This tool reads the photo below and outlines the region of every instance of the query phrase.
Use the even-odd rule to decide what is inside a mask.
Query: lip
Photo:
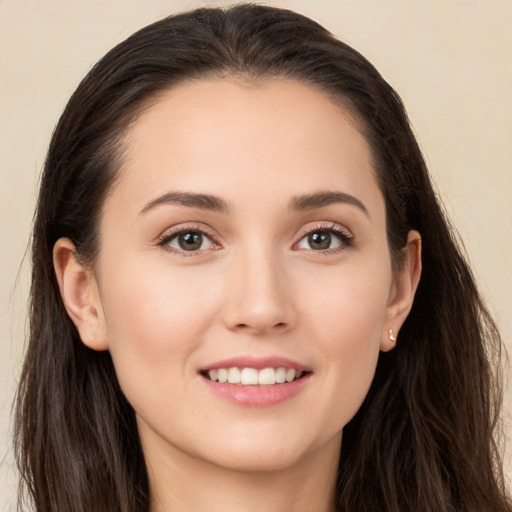
[[[202,381],[217,397],[240,406],[249,407],[270,407],[291,398],[301,392],[311,380],[312,373],[311,368],[285,357],[273,356],[256,358],[244,356],[217,361],[204,367],[199,370],[199,376]],[[266,386],[249,385],[245,386],[238,384],[221,383],[212,381],[203,374],[210,369],[227,368],[233,367],[244,368],[253,368],[259,370],[270,367],[275,368],[282,367],[305,372],[304,376],[296,381]]]
[[[298,371],[311,372],[312,369],[300,363],[288,358],[279,356],[254,357],[250,356],[239,356],[223,360],[217,361],[200,368],[199,372],[204,372],[211,369],[239,367],[240,368],[253,368],[259,370],[272,367],[273,368],[283,367],[287,369],[294,369]]]

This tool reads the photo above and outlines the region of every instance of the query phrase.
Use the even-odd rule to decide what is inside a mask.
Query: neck
[[[329,441],[313,454],[306,455],[289,467],[263,471],[239,471],[217,466],[205,461],[196,459],[168,445],[163,450],[146,439],[144,448],[147,462],[151,496],[150,503],[150,512],[197,512],[201,511],[218,512],[228,510],[279,512],[333,512],[333,499],[341,440],[340,436]]]

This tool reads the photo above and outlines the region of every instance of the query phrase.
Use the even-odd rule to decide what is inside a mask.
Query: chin
[[[215,443],[215,449],[209,449],[205,459],[215,466],[229,470],[243,473],[248,472],[272,472],[285,470],[304,465],[311,457],[322,456],[327,451],[332,458],[333,450],[338,458],[341,445],[341,433],[328,440],[312,440],[308,442],[306,434],[288,432],[284,435],[258,437],[253,435],[249,435],[236,438],[232,437]]]
[[[265,450],[258,449],[246,450],[243,452],[234,452],[231,454],[225,454],[218,465],[237,472],[269,472],[282,470],[293,466],[299,463],[302,459],[302,453],[292,450],[283,450],[276,446]]]

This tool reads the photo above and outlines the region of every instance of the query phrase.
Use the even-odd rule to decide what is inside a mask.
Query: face
[[[328,448],[339,448],[343,428],[359,408],[371,384],[380,349],[388,349],[388,328],[399,329],[397,279],[393,277],[386,235],[385,204],[375,178],[368,145],[349,116],[327,96],[303,84],[279,79],[253,85],[222,79],[194,83],[172,89],[138,119],[126,137],[122,172],[103,208],[100,229],[100,253],[94,269],[98,316],[93,347],[110,349],[121,387],[135,410],[143,447],[150,451],[174,454],[233,469],[274,469],[305,461]]]

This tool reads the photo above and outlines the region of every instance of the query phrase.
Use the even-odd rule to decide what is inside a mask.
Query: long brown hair
[[[133,411],[121,392],[109,353],[86,349],[64,309],[53,270],[52,249],[59,237],[70,237],[81,260],[93,264],[98,251],[98,218],[109,187],[114,187],[122,153],[122,137],[137,115],[164,91],[179,83],[203,77],[233,75],[252,80],[278,76],[300,81],[322,90],[351,111],[371,148],[378,181],[386,203],[388,241],[396,265],[410,229],[421,232],[423,243],[423,274],[411,312],[402,329],[396,350],[380,355],[374,382],[359,412],[344,429],[334,507],[340,511],[440,512],[478,511],[510,512],[496,438],[501,398],[499,380],[501,342],[497,330],[478,293],[473,276],[430,183],[427,170],[400,98],[367,60],[316,23],[291,11],[252,5],[243,5],[228,9],[201,9],[170,17],[146,27],[115,47],[91,70],[71,98],[53,134],[42,178],[33,231],[29,345],[17,397],[15,444],[21,476],[20,510],[25,496],[38,512],[147,512],[149,504],[149,485]]]

